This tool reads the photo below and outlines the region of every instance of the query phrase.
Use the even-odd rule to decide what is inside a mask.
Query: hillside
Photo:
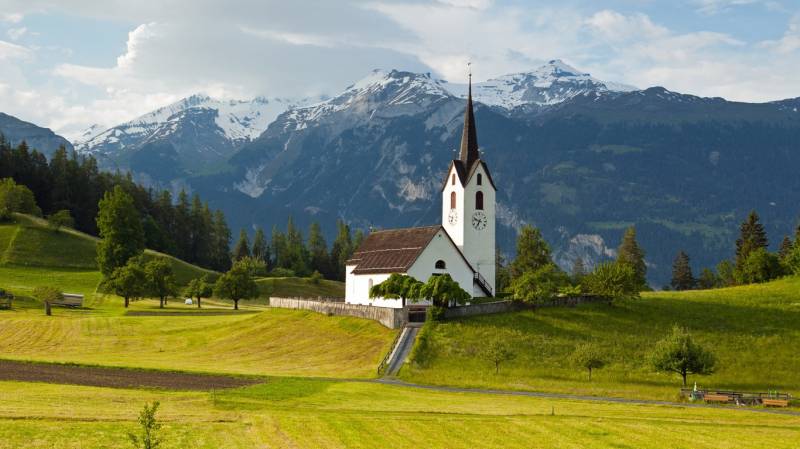
[[[10,115],[0,112],[0,134],[13,145],[17,145],[23,141],[27,143],[30,148],[34,148],[48,156],[53,154],[61,145],[69,150],[73,150],[73,145],[65,138],[54,133],[53,131],[19,119]]]
[[[400,373],[402,378],[415,382],[670,400],[675,400],[681,383],[678,377],[655,373],[647,362],[647,356],[656,342],[668,333],[673,323],[687,327],[700,343],[712,350],[718,358],[718,371],[710,376],[690,376],[690,380],[703,387],[752,391],[781,390],[800,395],[800,359],[795,355],[800,338],[800,276],[766,284],[707,291],[647,293],[640,299],[621,302],[612,306],[597,304],[477,317],[451,321],[427,327],[419,339],[428,343],[417,349],[419,362]],[[586,380],[586,372],[573,366],[570,357],[577,344],[592,340],[607,354],[608,366],[595,372],[591,383]],[[508,341],[517,355],[516,359],[501,366],[499,374],[495,375],[492,363],[480,356],[487,342],[497,338]]]

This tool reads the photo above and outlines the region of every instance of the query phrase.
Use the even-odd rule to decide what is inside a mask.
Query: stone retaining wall
[[[575,297],[559,298],[549,302],[540,304],[532,305],[507,300],[485,303],[454,307],[446,310],[444,314],[445,318],[456,318],[480,315],[512,312],[526,309],[530,309],[554,307],[572,307],[586,303],[609,303],[608,299],[601,297],[587,295]]]
[[[301,298],[290,298],[270,297],[270,306],[282,308],[311,310],[323,314],[337,316],[349,316],[374,320],[391,329],[396,329],[402,327],[407,320],[407,310],[402,308],[389,308],[364,305],[348,304],[341,302],[325,301],[313,300]]]

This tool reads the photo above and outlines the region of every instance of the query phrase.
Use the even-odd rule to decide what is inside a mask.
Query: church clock
[[[483,211],[475,211],[472,217],[472,225],[474,229],[478,230],[482,230],[486,227],[488,219]]]
[[[448,215],[448,221],[451,225],[455,225],[458,221],[458,214],[456,209],[451,209]]]

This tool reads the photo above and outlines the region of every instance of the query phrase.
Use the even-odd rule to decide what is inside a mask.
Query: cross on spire
[[[460,151],[460,160],[465,164],[465,168],[469,170],[474,162],[478,160],[480,156],[478,149],[477,135],[476,130],[471,90],[471,80],[472,76],[471,69],[471,62],[468,62],[469,79],[468,96],[464,119],[464,123]]]

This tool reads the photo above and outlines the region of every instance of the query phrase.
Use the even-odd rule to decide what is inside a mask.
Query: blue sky
[[[450,81],[463,81],[466,61],[471,59],[477,80],[534,68],[549,59],[560,59],[599,78],[644,87],[659,85],[680,92],[745,101],[766,101],[800,96],[800,0],[541,0],[355,0],[334,2],[327,0],[244,0],[223,2],[206,0],[125,1],[121,0],[0,0],[0,110],[74,137],[88,124],[113,125],[200,91],[218,97],[297,97],[335,94],[376,67],[431,72]]]

